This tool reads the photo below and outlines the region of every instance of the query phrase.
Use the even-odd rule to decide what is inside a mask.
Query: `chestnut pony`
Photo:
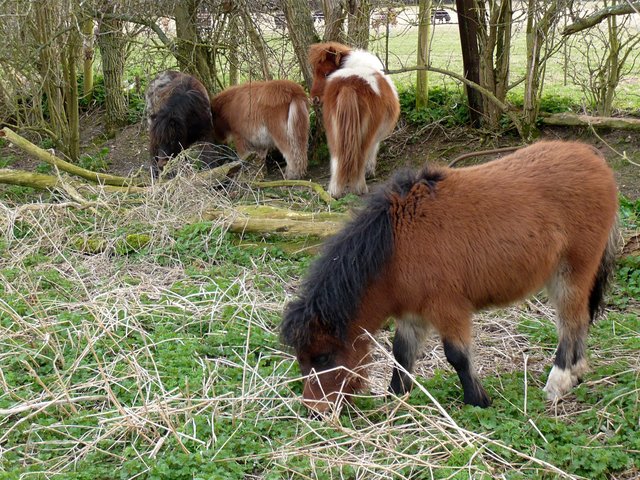
[[[256,152],[264,161],[269,150],[276,147],[286,159],[285,178],[290,179],[301,178],[307,171],[307,155],[309,128],[308,97],[301,86],[289,80],[275,80],[263,82],[253,82],[227,88],[212,98],[211,107],[216,141],[227,143],[233,141],[239,157],[243,157],[252,152]]]
[[[198,141],[213,142],[213,126],[208,92],[202,83],[193,76],[176,71],[164,71],[154,78],[149,85],[145,95],[148,119],[150,150],[152,158],[152,174],[157,177],[171,157]]]
[[[353,50],[346,46],[335,42],[313,44],[309,50],[308,59],[314,73],[313,85],[310,94],[313,99],[323,104],[323,121],[331,157],[331,177],[328,190],[332,196],[339,197],[349,192],[360,194],[367,193],[366,176],[373,176],[375,172],[377,154],[380,142],[391,133],[399,117],[400,109],[397,92],[391,79],[384,74],[384,69],[379,59],[370,53],[360,50]]]
[[[306,406],[321,412],[361,388],[367,364],[371,361],[369,336],[381,328],[390,316],[397,320],[392,352],[401,368],[394,368],[389,391],[401,395],[412,387],[409,376],[428,327],[433,325],[442,339],[445,356],[456,371],[462,385],[465,403],[482,407],[490,406],[490,400],[478,378],[471,360],[471,319],[473,312],[490,307],[507,305],[545,286],[557,310],[558,348],[545,390],[552,401],[566,394],[586,371],[586,338],[590,323],[603,307],[603,295],[615,263],[617,198],[614,176],[601,155],[594,148],[578,142],[540,142],[487,164],[457,169],[428,167],[419,172],[402,171],[369,198],[363,210],[325,245],[324,253],[314,262],[297,295],[286,307],[281,332],[283,342],[294,348],[305,382],[303,395]]]

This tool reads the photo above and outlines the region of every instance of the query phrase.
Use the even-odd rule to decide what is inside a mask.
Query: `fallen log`
[[[90,192],[99,189],[107,192],[138,193],[146,191],[146,187],[132,186],[123,186],[103,185],[89,184],[77,181],[71,178],[64,178],[47,174],[43,174],[5,168],[0,170],[0,183],[33,188],[39,190],[54,190],[67,192],[66,186],[70,185],[77,190],[81,191]]]
[[[540,117],[542,122],[547,125],[562,126],[578,126],[600,128],[610,128],[623,130],[640,131],[640,119],[615,117],[605,117],[581,115],[570,113],[557,113]]]
[[[221,220],[233,233],[275,234],[286,237],[312,236],[323,239],[332,236],[340,230],[349,216],[341,213],[314,213],[298,212],[272,207],[250,205],[224,209],[213,209],[205,211],[202,216],[204,220]]]
[[[0,137],[4,137],[10,142],[28,154],[33,156],[39,160],[54,166],[60,170],[100,184],[122,187],[125,186],[147,186],[145,182],[126,177],[122,177],[113,175],[94,172],[75,165],[57,157],[50,152],[39,147],[17,134],[7,127],[0,129]]]

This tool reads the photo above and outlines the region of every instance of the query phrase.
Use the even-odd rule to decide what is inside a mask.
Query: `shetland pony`
[[[289,80],[275,80],[263,82],[253,82],[228,88],[212,98],[211,103],[215,138],[219,142],[234,143],[239,156],[243,157],[252,152],[256,152],[264,163],[269,149],[277,148],[286,160],[285,178],[290,179],[300,179],[307,171],[307,155],[309,127],[308,98],[301,86]]]
[[[202,83],[193,76],[175,71],[166,71],[161,73],[150,83],[145,95],[148,119],[150,150],[152,158],[152,173],[154,177],[158,176],[170,158],[176,155],[197,141],[211,142],[213,138],[213,126],[208,92]]]
[[[400,109],[397,92],[391,79],[383,73],[384,68],[376,56],[361,50],[353,50],[346,46],[335,42],[313,44],[309,50],[308,59],[314,73],[313,85],[310,92],[312,99],[323,104],[323,121],[331,157],[331,177],[328,190],[332,196],[338,197],[350,192],[361,194],[367,192],[366,177],[375,175],[376,158],[380,142],[391,133],[399,117]]]
[[[546,286],[557,313],[558,344],[554,364],[544,389],[552,401],[566,394],[586,371],[586,338],[590,322],[603,307],[603,295],[615,263],[617,198],[614,175],[599,152],[585,144],[559,141],[537,143],[505,157],[483,165],[457,169],[428,167],[419,172],[401,172],[369,199],[362,211],[326,244],[324,253],[314,262],[296,297],[286,306],[281,331],[282,341],[293,348],[305,379],[303,398],[307,407],[320,412],[362,387],[366,366],[371,360],[368,332],[374,334],[391,316],[397,320],[392,352],[401,368],[394,368],[389,391],[399,395],[408,391],[412,385],[409,376],[429,325],[435,327],[443,343],[445,356],[460,378],[465,403],[486,408],[491,402],[476,374],[471,359],[471,316],[477,310],[509,304]]]

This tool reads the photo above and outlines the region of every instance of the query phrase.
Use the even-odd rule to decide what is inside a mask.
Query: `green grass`
[[[5,224],[0,243],[0,438],[0,479],[197,479],[466,478],[557,478],[562,473],[589,478],[614,478],[640,468],[638,357],[640,326],[634,293],[637,264],[619,272],[613,298],[614,310],[593,326],[589,341],[592,371],[569,399],[554,409],[545,401],[542,390],[556,343],[551,317],[527,306],[479,315],[477,355],[484,384],[495,403],[486,411],[462,405],[459,381],[440,353],[423,357],[418,368],[419,385],[405,400],[384,397],[385,380],[373,380],[374,395],[363,395],[339,415],[327,420],[311,419],[299,401],[302,386],[293,357],[279,344],[278,331],[282,307],[312,259],[307,253],[285,254],[279,238],[237,237],[211,221],[183,222],[210,203],[225,205],[230,201],[214,194],[195,196],[187,181],[181,188],[129,202],[105,200],[93,210],[24,209],[10,225]],[[78,248],[77,237],[100,237],[113,247],[92,255]],[[146,233],[152,241],[135,249],[116,249],[118,240],[131,233]],[[633,228],[639,212],[636,203],[622,201],[623,225]],[[313,211],[324,208],[305,193],[289,199]],[[376,357],[384,360],[390,332],[381,332]],[[434,338],[424,352],[439,348]],[[354,198],[335,205],[345,209]]]

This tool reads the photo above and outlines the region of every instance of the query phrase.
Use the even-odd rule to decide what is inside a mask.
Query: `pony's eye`
[[[331,357],[329,354],[322,354],[312,358],[312,364],[315,366],[319,367],[326,366],[329,364]]]

